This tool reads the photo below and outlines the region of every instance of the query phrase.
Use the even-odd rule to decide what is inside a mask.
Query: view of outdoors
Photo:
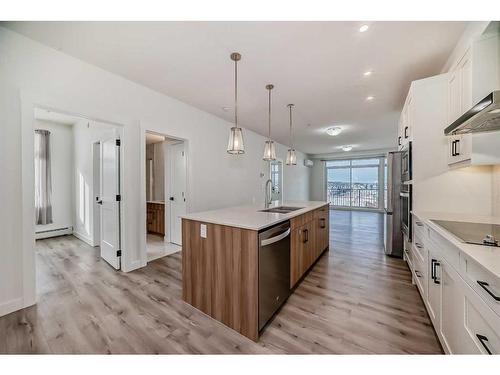
[[[371,159],[337,160],[326,162],[327,182],[327,199],[333,206],[366,208],[380,208],[379,195],[379,166],[383,158],[373,158]]]

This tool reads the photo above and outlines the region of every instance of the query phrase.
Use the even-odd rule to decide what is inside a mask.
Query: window
[[[334,207],[355,208],[382,209],[384,204],[384,157],[378,157],[376,158],[341,160],[326,161],[326,189],[328,202]]]

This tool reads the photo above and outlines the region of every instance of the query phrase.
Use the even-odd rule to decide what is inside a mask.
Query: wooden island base
[[[258,341],[259,334],[258,327],[258,231],[186,219],[182,219],[183,248],[182,257],[182,273],[183,299],[191,305],[254,341]],[[327,204],[321,207],[290,219],[291,229],[291,269],[290,290],[294,288],[329,245],[329,209]],[[201,224],[206,225],[206,238],[201,238]]]

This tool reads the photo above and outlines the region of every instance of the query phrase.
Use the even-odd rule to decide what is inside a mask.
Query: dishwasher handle
[[[281,240],[285,238],[290,234],[291,230],[289,227],[286,231],[274,237],[272,237],[268,239],[261,240],[260,246],[266,246],[272,244]]]

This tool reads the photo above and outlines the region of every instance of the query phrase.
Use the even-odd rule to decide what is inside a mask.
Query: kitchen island
[[[259,336],[259,329],[263,324],[259,320],[259,290],[259,267],[259,237],[267,230],[277,225],[289,226],[289,255],[287,259],[289,270],[286,285],[290,293],[322,254],[329,248],[329,214],[328,203],[321,201],[306,201],[304,202],[285,202],[279,206],[289,208],[285,213],[275,212],[263,212],[263,207],[251,206],[234,207],[185,215],[182,219],[182,238],[183,244],[182,259],[183,299],[188,303],[252,340],[257,341]],[[264,264],[265,267],[282,267],[283,265]]]

